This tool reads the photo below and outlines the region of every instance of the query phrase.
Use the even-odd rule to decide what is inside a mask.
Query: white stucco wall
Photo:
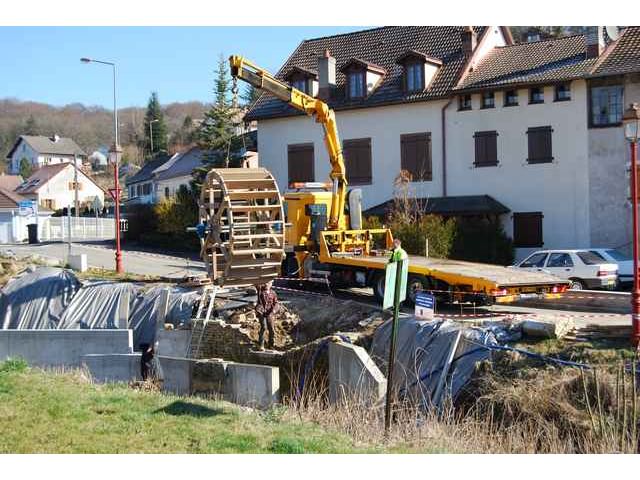
[[[38,168],[44,165],[50,165],[62,163],[69,163],[73,162],[74,158],[72,155],[64,155],[42,154],[35,151],[30,145],[23,141],[22,141],[11,157],[10,162],[10,173],[15,174],[19,173],[21,158],[27,158],[31,164],[33,168]],[[82,160],[80,157],[76,157],[76,165],[80,167],[82,164]]]
[[[545,104],[528,105],[528,89],[519,89],[519,106],[503,107],[503,92],[496,92],[495,108],[480,110],[480,95],[472,95],[473,110],[457,112],[457,100],[447,110],[447,187],[449,196],[489,194],[514,212],[543,212],[543,248],[572,248],[588,246],[590,239],[588,199],[589,189],[586,115],[587,95],[585,80],[572,82],[571,88],[572,100],[567,102],[554,102],[554,87],[545,87]],[[527,128],[548,125],[552,126],[552,148],[553,162],[548,164],[527,164],[528,148]],[[474,167],[475,151],[474,132],[492,130],[498,131],[497,148],[499,165],[495,167]],[[512,215],[504,215],[503,221],[507,234],[512,235]],[[531,249],[517,249],[517,258],[521,257]]]
[[[156,202],[165,197],[165,189],[169,187],[169,198],[174,197],[181,185],[184,185],[188,188],[190,188],[190,182],[194,177],[187,175],[178,177],[160,180],[155,181],[156,196],[155,194]]]
[[[631,214],[629,200],[630,196],[628,170],[630,152],[628,143],[624,139],[623,127],[609,127],[607,128],[591,128],[588,133],[589,151],[589,175],[590,179],[589,206],[591,221],[591,245],[595,247],[620,247],[625,250],[629,250],[632,239]],[[640,102],[640,77],[628,77],[624,83],[624,103],[625,109],[631,102]]]
[[[42,186],[38,191],[38,200],[39,204],[43,204],[45,200],[52,199],[56,202],[54,208],[59,209],[71,205],[75,202],[75,190],[70,188],[70,182],[74,182],[74,168],[70,165]],[[104,203],[104,192],[82,172],[78,170],[78,182],[81,186],[78,192],[78,198],[80,203],[91,202],[95,196],[99,197],[103,205]]]
[[[341,140],[371,137],[372,159],[372,184],[359,186],[363,191],[363,208],[368,208],[390,199],[393,195],[393,181],[400,171],[400,134],[431,132],[433,181],[412,183],[412,188],[418,196],[442,196],[442,175],[441,110],[447,101],[434,101],[430,102],[335,112]],[[281,119],[260,120],[258,131],[258,141],[260,153],[260,164],[272,172],[277,180],[281,191],[286,191],[288,176],[287,149],[288,144],[314,143],[315,167],[315,181],[327,181],[330,169],[329,159],[324,146],[322,128],[312,118],[299,116]]]

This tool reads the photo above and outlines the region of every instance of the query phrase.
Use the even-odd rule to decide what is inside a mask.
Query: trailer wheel
[[[430,283],[427,278],[421,275],[409,274],[407,281],[407,299],[410,304],[415,304],[416,296],[419,291],[430,290]]]

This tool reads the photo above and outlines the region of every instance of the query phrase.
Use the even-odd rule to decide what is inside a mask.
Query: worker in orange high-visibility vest
[[[389,263],[391,263],[403,260],[407,260],[408,256],[405,250],[401,246],[401,240],[396,237],[393,241],[393,245],[394,247],[391,254],[389,259]]]

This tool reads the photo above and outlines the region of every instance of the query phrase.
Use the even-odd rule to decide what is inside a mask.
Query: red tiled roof
[[[11,191],[15,190],[19,185],[23,183],[23,178],[19,175],[12,175],[0,174],[0,188],[2,188]]]
[[[462,26],[389,26],[302,41],[275,77],[282,79],[295,66],[313,71],[317,70],[317,60],[327,48],[336,59],[336,88],[328,102],[332,108],[337,110],[421,101],[446,97],[451,91],[466,60],[462,47]],[[439,69],[429,88],[422,92],[408,93],[404,91],[402,81],[403,66],[397,63],[397,59],[410,50],[414,50],[428,57],[441,60],[443,65]],[[386,72],[378,87],[363,100],[349,100],[345,94],[345,74],[339,70],[348,62],[355,58],[380,67]],[[296,115],[297,111],[283,102],[265,93],[258,100],[245,117],[246,121]],[[479,39],[485,31],[487,27],[474,27]]]
[[[61,163],[41,167],[34,173],[21,185],[14,190],[20,194],[28,194],[35,193],[52,178],[67,167],[72,165],[69,163]]]
[[[575,35],[553,39],[494,48],[463,80],[456,90],[471,90],[510,85],[562,81],[585,77],[598,59],[586,59],[586,44],[584,35]]]
[[[615,43],[610,53],[597,65],[592,73],[592,76],[604,76],[640,72],[640,27],[636,26],[628,26]]]
[[[25,199],[21,195],[6,189],[0,187],[0,209],[14,209],[18,207],[18,203]]]

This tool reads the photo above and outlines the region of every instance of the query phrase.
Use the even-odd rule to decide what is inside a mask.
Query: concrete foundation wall
[[[279,394],[280,389],[279,380],[279,371],[278,367],[232,363],[227,364],[227,384],[225,389],[231,402],[254,407],[265,408],[280,401]]]
[[[82,363],[82,357],[88,354],[125,354],[133,352],[133,341],[132,330],[0,330],[0,361],[9,358],[21,358],[27,361],[30,365],[51,367],[60,366],[79,367]]]
[[[141,353],[133,353],[129,354],[91,354],[82,356],[82,363],[90,372],[94,380],[100,383],[113,382],[127,382],[137,380],[141,380],[140,370],[141,358]]]
[[[365,350],[360,346],[339,342],[329,344],[329,394],[331,403],[337,403],[349,400],[369,405],[374,404],[383,399],[386,393],[387,380]]]
[[[157,334],[158,348],[158,354],[162,356],[171,357],[187,357],[192,335],[192,330],[158,330]]]
[[[221,397],[231,402],[252,407],[266,408],[280,401],[279,368],[259,365],[241,364],[215,359],[204,360],[158,356],[161,369],[163,390],[178,395],[200,394]],[[107,382],[125,382],[140,380],[140,353],[124,354],[84,355],[81,361],[88,369],[95,381],[102,383]]]

